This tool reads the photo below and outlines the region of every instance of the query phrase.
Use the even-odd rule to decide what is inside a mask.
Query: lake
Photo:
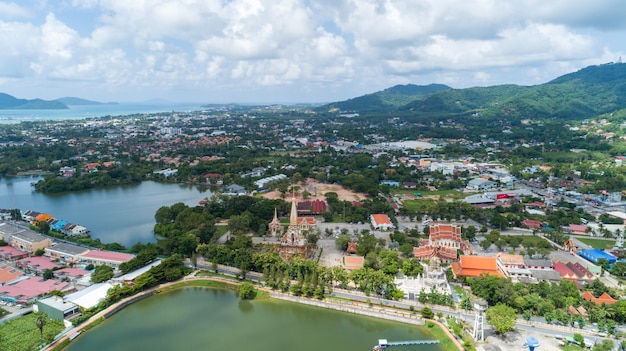
[[[416,326],[272,299],[248,301],[240,301],[232,291],[220,289],[196,288],[185,288],[180,290],[148,298],[127,307],[97,327],[74,340],[66,350],[71,351],[143,350],[158,351],[184,350],[287,351],[350,351],[370,351],[380,337],[392,341],[433,339]],[[393,347],[393,351],[441,351],[440,345],[421,345],[419,346]]]
[[[126,185],[57,194],[43,194],[34,191],[31,184],[42,178],[36,177],[16,177],[12,178],[0,178],[0,207],[5,209],[18,208],[23,211],[31,210],[50,214],[56,218],[87,227],[91,232],[93,238],[98,238],[105,243],[117,242],[128,247],[138,242],[146,243],[155,241],[153,229],[155,223],[154,216],[158,208],[181,202],[191,206],[197,205],[200,200],[206,197],[211,197],[212,193],[208,190],[202,192],[197,186],[174,184],[165,184],[149,181],[134,185]]]

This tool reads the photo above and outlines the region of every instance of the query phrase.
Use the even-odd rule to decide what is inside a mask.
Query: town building
[[[135,255],[110,251],[98,250],[91,250],[84,254],[82,254],[79,263],[87,265],[92,264],[95,266],[103,265],[107,265],[117,269],[120,264],[128,261],[135,257]]]
[[[0,286],[10,284],[18,281],[22,277],[23,273],[22,271],[12,266],[0,262]]]
[[[38,273],[42,273],[46,270],[53,270],[61,267],[61,266],[53,262],[50,258],[41,256],[34,256],[21,259],[16,262],[16,265],[22,268],[27,271]]]
[[[112,284],[107,282],[102,283],[94,284],[82,290],[69,294],[65,296],[65,300],[76,304],[85,309],[89,309],[96,306],[103,300],[106,298],[108,290],[114,287]]]
[[[76,282],[83,277],[90,276],[92,272],[77,268],[72,268],[68,267],[66,268],[58,269],[53,272],[54,278],[62,280],[66,279],[72,282]]]
[[[14,261],[28,256],[28,253],[10,246],[0,246],[0,258],[1,260],[10,261]]]
[[[389,218],[386,214],[371,214],[370,216],[370,220],[372,225],[375,230],[384,230],[382,231],[390,230],[394,229],[394,226]]]
[[[0,287],[0,299],[16,303],[25,304],[35,302],[38,297],[49,293],[54,290],[64,291],[69,287],[69,283],[63,282],[59,282],[53,279],[45,280],[40,277],[32,277],[27,279],[21,280],[14,284],[10,285],[5,285]]]
[[[68,263],[77,263],[85,253],[86,253],[91,249],[73,244],[67,243],[59,243],[45,249],[44,256],[49,257],[55,260],[57,259],[63,262]]]
[[[587,291],[582,294],[582,297],[584,300],[594,302],[594,303],[599,305],[604,304],[608,305],[613,304],[619,302],[619,300],[617,300],[612,297],[607,293],[605,292],[598,297],[596,298],[591,292]]]
[[[32,254],[38,250],[47,248],[47,247],[51,246],[52,242],[50,238],[35,232],[31,230],[23,230],[12,235],[10,241],[9,240],[10,245],[16,248],[27,252]]]
[[[36,312],[40,312],[46,314],[49,318],[60,321],[67,320],[79,315],[80,311],[79,306],[71,302],[65,300],[57,296],[53,296],[48,298],[38,300],[36,307]]]

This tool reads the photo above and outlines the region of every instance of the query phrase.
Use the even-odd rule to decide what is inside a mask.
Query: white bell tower
[[[487,302],[481,299],[478,299],[474,301],[473,307],[476,312],[476,316],[475,318],[474,325],[473,336],[476,341],[484,341],[484,312],[488,306]]]

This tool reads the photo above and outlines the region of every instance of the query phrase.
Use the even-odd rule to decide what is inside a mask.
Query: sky
[[[92,100],[125,102],[164,99],[176,102],[228,103],[262,103],[329,102],[343,100],[384,89],[397,84],[446,84],[454,88],[508,84],[531,85],[544,83],[564,74],[589,66],[626,59],[626,7],[621,0],[235,0],[30,0],[10,1],[0,0],[0,91],[21,98],[54,99],[67,96],[75,96]]]

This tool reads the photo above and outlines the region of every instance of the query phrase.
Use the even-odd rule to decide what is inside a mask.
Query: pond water
[[[127,307],[110,318],[101,325],[75,339],[66,350],[70,351],[141,350],[159,351],[189,350],[320,351],[348,351],[370,351],[380,337],[391,341],[433,339],[417,326],[399,323],[272,299],[248,301],[241,301],[229,290],[205,288],[185,288],[176,291],[148,298]],[[411,350],[442,351],[439,345],[421,345],[417,346],[393,347],[393,351],[407,351]]]

